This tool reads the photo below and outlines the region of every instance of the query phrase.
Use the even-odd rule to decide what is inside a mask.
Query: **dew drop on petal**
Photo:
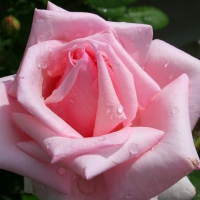
[[[77,182],[78,178],[78,176],[74,174],[73,176],[72,174],[71,181],[73,182]]]
[[[149,185],[148,183],[146,186],[147,189],[150,189],[151,187],[150,183]]]
[[[79,178],[77,182],[77,184],[79,191],[86,195],[90,195],[94,193],[96,189],[96,184],[95,179],[87,180],[83,178],[80,176],[79,177]]]
[[[50,147],[50,143],[48,143],[46,147],[48,150]]]
[[[74,93],[74,96],[77,96],[77,93]]]
[[[17,80],[18,78],[18,80],[26,78],[22,76],[18,76]]]
[[[103,141],[107,138],[104,136],[100,136],[99,139],[101,141]]]
[[[159,177],[158,175],[153,178],[157,181],[160,179],[160,175]]]
[[[169,75],[169,79],[172,79],[174,77],[174,73],[170,73]]]
[[[179,112],[179,108],[178,107],[174,107],[171,112],[173,113],[171,114],[175,114]]]
[[[58,171],[58,174],[62,176],[66,174],[66,169],[62,167],[59,167],[57,171]]]
[[[165,68],[168,67],[169,63],[169,61],[167,61],[164,66]]]
[[[42,35],[38,35],[37,40],[38,44],[39,43],[44,41],[44,36]]]
[[[128,149],[131,154],[133,154],[133,155],[138,153],[139,147],[138,149],[138,144],[134,143],[130,143]]]
[[[133,197],[133,195],[129,193],[124,197],[127,199],[132,199]]]
[[[121,114],[123,111],[123,106],[121,105],[119,105],[117,109],[118,114]]]
[[[72,99],[71,99],[68,101],[72,104],[74,104],[74,100]]]

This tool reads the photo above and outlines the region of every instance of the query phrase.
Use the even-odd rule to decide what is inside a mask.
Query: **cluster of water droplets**
[[[74,104],[75,102],[76,96],[77,98],[77,93],[75,91],[73,94],[73,97],[70,98],[69,101],[70,104]]]
[[[113,105],[108,103],[107,104],[107,108],[106,115],[109,115],[110,117],[110,119],[121,119],[122,117],[122,113],[123,115],[124,109],[123,107],[120,103],[118,106],[116,109],[116,111]]]

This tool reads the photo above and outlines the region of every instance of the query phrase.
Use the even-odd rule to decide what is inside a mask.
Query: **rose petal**
[[[159,200],[167,200],[171,199],[176,200],[192,200],[196,193],[196,189],[195,188],[189,180],[187,176],[183,178],[168,189],[159,195]]]
[[[74,40],[78,38],[86,37],[102,31],[108,27],[107,22],[98,16],[90,13],[67,12],[60,12],[48,10],[39,10],[35,9],[34,16],[31,31],[27,45],[27,48],[36,44],[39,42],[50,40],[61,40],[70,41]]]
[[[146,107],[154,95],[160,91],[160,88],[156,82],[143,70],[141,68],[130,56],[119,43],[116,39],[113,34],[108,32],[94,35],[89,38],[106,43],[110,42],[108,43],[111,45],[117,56],[124,64],[127,68],[132,74],[134,79],[135,87],[137,95],[139,105],[142,107]]]
[[[184,176],[191,172],[199,164],[199,159],[194,146],[191,133],[188,111],[188,77],[185,75],[182,76],[164,88],[159,94],[155,96],[151,102],[141,115],[141,121],[140,125],[154,128],[162,130],[166,133],[162,139],[159,142],[156,147],[141,156],[134,164],[131,160],[110,170],[105,173],[105,177],[110,190],[112,199],[121,198],[127,195],[132,196],[138,200],[148,199],[153,197],[165,190]],[[178,106],[179,110],[176,110]]]
[[[47,153],[53,157],[53,162],[57,162],[57,161],[66,157],[74,157],[78,155],[93,151],[100,149],[109,147],[122,144],[128,139],[131,133],[125,132],[123,135],[116,133],[105,135],[104,136],[79,139],[72,139],[63,137],[59,137],[49,129],[42,124],[32,116],[18,113],[14,113],[13,116],[14,120],[19,127],[26,133],[36,141]],[[37,146],[34,144],[34,150],[32,149],[33,145],[28,146],[20,143],[19,146],[23,148],[23,150],[34,153],[33,155],[37,154],[41,149],[37,150]]]
[[[199,93],[200,89],[199,81],[200,65],[200,61],[197,59],[174,47],[162,41],[158,40],[153,40],[150,51],[148,60],[145,66],[145,70],[159,85],[162,88],[181,75],[181,74],[186,73],[188,76],[190,81],[189,98],[189,105],[190,119],[191,127],[193,128],[196,122],[200,115],[200,106],[199,108],[200,101],[200,97]]]
[[[119,101],[113,86],[110,75],[109,75],[107,67],[105,64],[101,54],[98,51],[96,57],[97,55],[98,74],[98,78],[99,92],[98,103],[97,112],[94,130],[94,136],[106,134],[113,130],[116,126],[120,124],[126,117],[123,111],[118,109],[122,109],[122,105]]]
[[[152,27],[148,25],[140,24],[129,23],[119,22],[108,22],[109,25],[114,28],[119,38],[122,45],[127,52],[137,63],[141,67],[143,67],[148,57],[148,54],[150,47],[153,35]]]
[[[40,53],[40,49],[39,45],[34,45],[36,46],[31,47],[27,50],[21,65],[20,71],[19,75],[15,78],[17,88],[17,98],[18,100],[24,108],[39,119],[45,124],[58,134],[63,136],[72,137],[77,137],[81,138],[82,136],[72,128],[63,120],[54,113],[45,105],[44,100],[42,96],[42,88],[43,78],[42,69],[37,67],[36,58],[39,54]]]
[[[30,141],[21,142],[17,143],[18,148],[19,148],[30,155],[44,162],[49,163],[51,162],[51,157],[40,147],[38,143],[37,143],[33,140],[28,140]]]
[[[77,156],[73,158],[67,158],[60,161],[60,165],[72,169],[77,173],[85,178],[90,179],[110,169],[127,161],[130,160],[133,162],[138,159],[138,157],[158,143],[161,138],[162,138],[164,133],[162,131],[145,127],[127,127],[115,133],[110,133],[113,135],[113,140],[115,140],[115,134],[119,137],[124,135],[131,134],[128,140],[120,145],[116,146],[112,146],[105,148],[93,150],[89,152],[82,155]],[[102,138],[102,142],[106,142],[107,137]]]
[[[25,140],[30,140],[30,138],[18,129],[13,123],[11,116],[12,112],[20,112],[27,113],[20,105],[15,98],[8,96],[8,91],[11,84],[13,80],[13,76],[8,77],[0,79],[0,92],[1,100],[0,104],[1,108],[0,113],[0,158],[1,156],[0,163],[0,168],[25,176],[38,181],[61,192],[65,193],[69,193],[71,182],[70,177],[66,176],[60,176],[57,172],[57,167],[40,161],[25,153],[18,148],[17,148],[16,144]]]

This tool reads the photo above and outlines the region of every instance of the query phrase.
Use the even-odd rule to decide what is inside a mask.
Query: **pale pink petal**
[[[144,127],[126,127],[114,133],[110,133],[115,141],[115,135],[117,136],[116,138],[118,141],[118,137],[124,137],[127,135],[131,134],[128,140],[120,144],[122,145],[117,145],[104,148],[91,150],[90,152],[74,157],[61,160],[58,164],[67,168],[72,169],[78,174],[85,178],[90,179],[110,169],[113,170],[115,166],[117,166],[129,160],[133,162],[139,158],[142,154],[155,146],[163,136],[164,132],[155,129]],[[102,136],[104,138],[100,138],[104,144],[108,138]]]
[[[190,127],[188,107],[188,76],[183,75],[164,88],[160,93],[156,95],[146,109],[142,112],[140,126],[145,126],[155,128],[164,131],[165,135],[153,149],[144,154],[134,162],[131,160],[104,173],[109,188],[111,193],[111,200],[115,200],[117,198],[122,198],[127,196],[132,197],[136,200],[142,200],[151,198],[165,190],[184,176],[188,174],[195,169],[199,162],[199,159],[194,146]]]
[[[46,162],[50,164],[51,162],[51,157],[40,147],[38,143],[37,143],[33,140],[28,140],[30,141],[21,142],[17,143],[17,147],[19,148],[28,154],[41,161]]]
[[[11,171],[20,175],[25,176],[38,181],[61,192],[65,193],[69,193],[71,181],[69,176],[60,176],[57,171],[58,167],[57,166],[48,164],[40,161],[25,153],[18,148],[16,144],[25,140],[30,140],[30,138],[18,129],[14,124],[12,120],[12,112],[20,112],[27,113],[20,105],[16,100],[16,99],[7,95],[9,88],[13,80],[13,76],[0,79],[0,94],[1,98],[0,107],[1,105],[0,112],[0,158],[1,156],[0,163],[0,168],[6,170]]]
[[[199,79],[200,75],[200,61],[197,59],[174,47],[162,41],[158,40],[153,40],[150,51],[148,60],[145,66],[145,70],[159,85],[162,89],[164,87],[179,76],[184,73],[188,75],[190,83],[189,86],[189,105],[190,119],[191,127],[193,128],[196,122],[200,115],[200,97],[199,93],[200,89]]]
[[[146,107],[153,96],[160,91],[160,88],[156,82],[142,69],[141,68],[130,56],[119,43],[112,33],[108,31],[106,31],[106,32],[94,35],[89,38],[106,43],[109,43],[119,59],[120,59],[127,68],[132,74],[134,79],[135,87],[137,95],[139,105],[142,107]]]
[[[107,200],[108,196],[107,195],[108,189],[104,178],[103,175],[98,176],[91,180],[86,180],[79,176],[74,175],[74,178],[72,178],[73,182],[73,184],[71,188],[70,195],[66,195],[50,188],[38,182],[34,181],[32,181],[33,186],[35,193],[40,199],[44,200],[48,199],[49,200],[54,200],[59,198],[59,200],[81,200],[85,199],[90,200]]]
[[[54,113],[45,105],[44,100],[42,96],[42,85],[44,80],[43,74],[42,72],[43,68],[37,66],[37,61],[36,59],[39,54],[40,56],[40,49],[39,45],[35,45],[27,50],[22,63],[21,66],[20,72],[16,78],[15,77],[16,84],[17,82],[16,86],[18,87],[17,92],[17,98],[18,100],[24,108],[32,114],[58,134],[61,135],[71,137],[82,137],[81,135],[72,128],[63,120]]]
[[[130,126],[131,123],[135,117],[138,107],[137,95],[136,94],[133,76],[123,63],[118,57],[115,53],[111,46],[111,45],[103,43],[103,42],[94,41],[94,43],[98,45],[98,50],[104,52],[107,56],[112,69],[111,75],[111,78],[114,77],[113,84],[114,87],[117,95],[122,105],[122,109],[123,109],[127,118],[123,123],[124,126]],[[110,111],[111,113],[111,109],[110,107]]]
[[[102,31],[108,27],[109,26],[106,21],[103,20],[103,19],[96,15],[90,13],[66,12],[60,12],[48,10],[39,10],[35,9],[34,16],[31,31],[27,45],[27,48],[36,44],[39,42],[50,40],[59,40],[70,41],[74,40],[78,38],[84,38],[88,36]]]
[[[140,67],[143,67],[148,57],[148,54],[152,39],[153,34],[152,27],[148,25],[140,24],[129,23],[119,22],[108,22],[108,24],[112,27],[113,27],[117,34],[123,47],[132,58],[137,62]]]
[[[118,98],[115,91],[106,65],[99,51],[96,56],[97,56],[98,76],[98,82],[99,88],[98,86],[99,92],[98,103],[97,112],[94,130],[94,136],[96,136],[106,134],[110,132],[118,125],[123,121],[127,118],[126,117],[124,111],[122,110],[122,106],[118,99]]]
[[[98,137],[93,137],[80,139],[76,138],[77,139],[72,139],[64,137],[59,137],[49,129],[33,117],[29,115],[17,113],[14,113],[13,116],[14,120],[19,127],[26,133],[36,141],[47,153],[53,157],[53,162],[57,162],[57,161],[66,157],[74,157],[78,155],[109,147],[122,144],[126,142],[126,140],[131,136],[131,131],[122,133],[118,132]],[[28,148],[29,141],[24,144],[18,144],[19,147],[24,149],[27,152],[32,152],[33,156],[38,154],[39,150],[36,145],[32,144]]]

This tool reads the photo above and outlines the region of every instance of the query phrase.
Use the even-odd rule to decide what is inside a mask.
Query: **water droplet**
[[[99,139],[101,141],[103,141],[107,138],[104,136],[100,136]]]
[[[74,96],[77,96],[77,93],[74,93]]]
[[[123,111],[123,106],[121,105],[119,105],[117,110],[118,114],[121,114]]]
[[[37,42],[39,43],[44,41],[45,40],[43,35],[39,35],[37,38]]]
[[[71,99],[68,101],[72,104],[74,104],[74,100],[72,99]]]
[[[89,30],[89,35],[93,35],[94,33],[95,32],[93,28]]]
[[[96,183],[95,179],[87,180],[83,178],[80,176],[77,183],[78,188],[80,191],[81,192],[86,195],[90,195],[94,193],[96,189]]]
[[[36,63],[38,68],[41,68],[41,64],[39,58],[40,57],[36,57]]]
[[[152,147],[151,150],[152,151],[156,149],[156,145]]]
[[[113,113],[110,117],[110,119],[113,119],[114,117]]]
[[[132,199],[133,197],[133,195],[129,193],[124,197],[127,199]]]
[[[138,153],[139,147],[138,149],[138,144],[134,143],[130,143],[128,148],[130,153],[133,154],[133,155]]]
[[[160,179],[160,175],[159,177],[158,175],[153,178],[157,181]]]
[[[103,9],[103,12],[106,13],[107,11],[107,9]]]
[[[113,107],[113,105],[109,104],[107,104],[108,110],[107,108],[106,114],[108,114],[112,111]]]
[[[146,188],[149,189],[151,188],[151,185],[149,184],[147,184]]]
[[[167,61],[164,66],[165,68],[168,67],[169,63],[169,61]]]
[[[169,79],[172,79],[174,77],[174,73],[170,73],[169,75]]]
[[[62,176],[66,174],[66,169],[62,167],[59,167],[57,171],[58,171],[58,174]]]
[[[78,178],[78,176],[74,174],[73,176],[72,174],[71,181],[73,182],[77,182]]]
[[[138,32],[141,33],[143,31],[140,29],[138,29]]]
[[[97,43],[93,43],[94,50],[97,51],[98,49],[98,44]]]
[[[48,49],[50,53],[51,51],[52,53],[52,49],[51,48]]]
[[[145,70],[145,66],[142,66],[142,69]]]
[[[20,76],[19,75],[17,79],[19,80],[20,79],[24,79],[26,77]]]
[[[50,147],[50,143],[48,143],[46,147],[48,150]]]
[[[178,113],[179,112],[179,108],[178,107],[174,107],[171,112],[174,114]]]

